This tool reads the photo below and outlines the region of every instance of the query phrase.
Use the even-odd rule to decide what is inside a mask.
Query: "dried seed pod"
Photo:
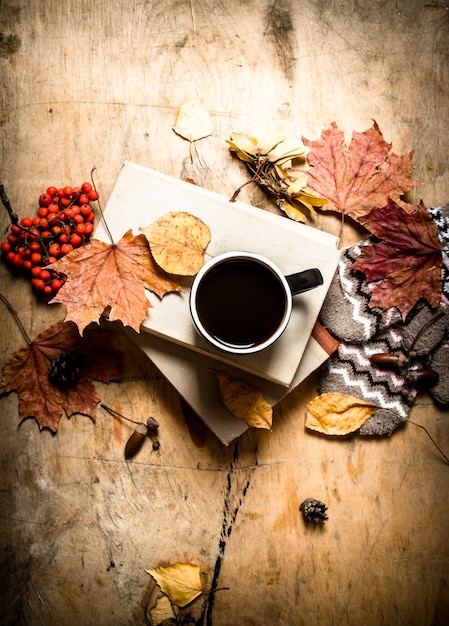
[[[326,513],[327,509],[327,505],[320,501],[313,498],[306,498],[301,504],[299,508],[307,522],[312,522],[315,524],[320,523],[324,524],[328,517]]]
[[[421,384],[424,383],[430,386],[438,382],[439,377],[439,373],[432,369],[417,369],[415,370],[408,370],[406,377],[407,381],[411,383],[417,383]]]
[[[406,366],[409,360],[406,356],[402,354],[392,353],[378,353],[371,355],[370,360],[371,364],[381,369],[392,369],[399,370]]]
[[[130,436],[126,444],[125,449],[125,458],[128,459],[134,456],[138,451],[142,445],[144,440],[148,433],[148,428],[146,424],[142,423],[137,423],[136,427],[134,431]]]

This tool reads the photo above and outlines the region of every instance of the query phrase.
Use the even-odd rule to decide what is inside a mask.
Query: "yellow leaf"
[[[248,425],[256,428],[271,429],[272,421],[272,407],[265,399],[261,391],[256,387],[250,383],[242,379],[237,379],[222,371],[216,370],[211,370],[217,378],[222,399],[225,406],[234,416],[245,421]]]
[[[149,226],[140,229],[149,242],[151,252],[155,261],[159,267],[169,274],[181,276],[194,276],[204,263],[204,252],[211,239],[211,232],[208,226],[197,217],[186,212],[172,212],[162,216]]]
[[[179,108],[173,129],[177,134],[191,142],[204,138],[210,135],[214,130],[212,118],[209,113],[204,107],[199,99],[195,98],[190,98],[183,103]]]
[[[200,595],[202,594],[203,590],[199,566],[186,563],[177,562],[175,564],[145,571],[150,574],[154,578],[161,589],[176,606],[184,607]]]
[[[361,427],[367,420],[372,415],[379,410],[379,407],[363,400],[349,395],[338,393],[328,393],[317,396],[307,405],[306,427],[313,430],[329,435],[345,435],[355,431]]]
[[[297,208],[290,203],[284,200],[278,202],[279,208],[284,211],[289,218],[295,221],[303,223],[307,221],[306,215]],[[306,207],[309,208],[309,206]]]

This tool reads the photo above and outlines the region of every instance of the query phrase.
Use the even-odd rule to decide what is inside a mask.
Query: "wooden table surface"
[[[213,582],[226,589],[201,598],[181,612],[179,622],[219,626],[441,625],[449,623],[449,468],[422,430],[410,424],[387,439],[346,438],[342,441],[312,435],[304,429],[305,404],[317,394],[314,374],[276,407],[272,432],[250,430],[227,448],[202,429],[191,435],[179,396],[147,360],[125,344],[125,381],[97,385],[103,403],[139,420],[153,414],[160,423],[160,451],[147,444],[133,460],[125,462],[122,448],[131,430],[99,409],[95,423],[86,416],[62,417],[56,436],[30,418],[18,425],[18,398],[14,392],[0,398],[1,624],[110,626],[148,624],[152,579],[144,570],[179,561],[199,564],[208,590]],[[334,121],[347,135],[370,128],[373,118],[398,155],[416,148],[414,178],[423,183],[409,197],[433,207],[449,201],[449,7],[446,2],[398,0],[359,1],[281,0],[277,2],[228,0],[98,0],[94,2],[59,0],[0,0],[1,136],[1,180],[19,217],[34,214],[37,196],[49,185],[80,184],[96,167],[96,183],[105,203],[124,161],[128,159],[178,178],[193,177],[198,184],[228,196],[246,179],[243,166],[231,158],[225,141],[233,131],[252,133],[281,122],[288,136],[315,139]],[[39,303],[26,280],[17,278],[1,263],[1,291],[17,311],[31,338],[65,315],[63,306]],[[214,133],[195,145],[192,164],[188,144],[172,131],[178,106],[192,94],[201,98],[214,119]],[[427,428],[444,451],[449,452],[449,411],[438,409],[426,394],[416,400],[410,418]],[[19,328],[3,306],[1,310],[1,362],[25,344]],[[322,527],[306,527],[297,507],[309,495],[328,503],[329,520]],[[248,185],[241,198],[269,211],[273,204],[258,190]],[[321,215],[313,225],[337,234],[338,217]],[[345,230],[344,246],[354,240],[355,233]],[[1,220],[2,233],[9,227],[6,211]]]

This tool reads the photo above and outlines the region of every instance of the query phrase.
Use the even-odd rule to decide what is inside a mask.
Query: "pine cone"
[[[56,386],[75,386],[79,380],[83,365],[83,360],[82,356],[74,353],[69,352],[67,353],[63,353],[56,358],[49,364],[48,371],[48,376],[51,383]]]
[[[324,524],[325,521],[328,520],[328,516],[326,514],[327,509],[327,505],[313,498],[306,498],[301,504],[299,508],[307,522],[312,522],[315,524],[320,523]]]

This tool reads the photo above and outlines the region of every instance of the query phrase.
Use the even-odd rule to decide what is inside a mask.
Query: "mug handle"
[[[304,271],[286,276],[285,277],[292,293],[292,295],[296,295],[314,288],[323,284],[323,277],[319,269],[315,268],[304,270]]]

